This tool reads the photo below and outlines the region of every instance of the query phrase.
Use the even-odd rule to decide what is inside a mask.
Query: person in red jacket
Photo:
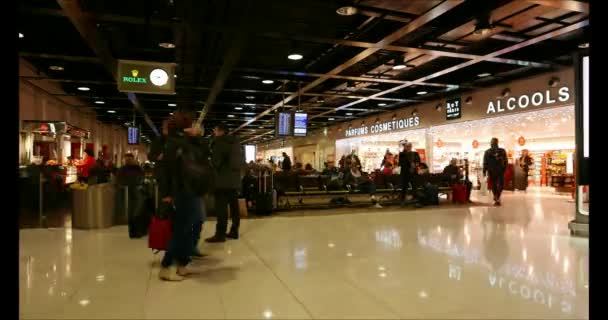
[[[83,161],[76,165],[78,171],[79,179],[80,182],[87,182],[89,175],[90,169],[95,166],[96,162],[93,151],[86,148],[85,153],[85,157]]]

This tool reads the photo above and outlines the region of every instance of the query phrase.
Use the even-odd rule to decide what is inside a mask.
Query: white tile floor
[[[243,221],[241,240],[201,247],[210,256],[193,267],[201,272],[182,283],[169,283],[158,281],[159,256],[155,256],[147,248],[146,240],[128,240],[125,226],[97,231],[28,229],[21,231],[20,274],[20,306],[22,318],[121,319],[308,319],[366,319],[430,318],[437,319],[581,319],[588,318],[588,239],[569,237],[567,224],[573,215],[573,204],[566,197],[534,192],[512,194],[506,192],[503,207],[438,207],[404,212],[397,208],[371,209],[352,214],[306,217],[278,217]],[[210,235],[215,223],[210,221],[204,228],[204,236]]]

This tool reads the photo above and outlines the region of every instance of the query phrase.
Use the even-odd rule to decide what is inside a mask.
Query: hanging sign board
[[[118,60],[118,90],[122,92],[128,92],[150,94],[175,94],[175,78],[174,74],[175,64],[171,63],[151,62],[127,60]]]
[[[446,100],[446,120],[460,119],[461,117],[461,97],[458,97]]]

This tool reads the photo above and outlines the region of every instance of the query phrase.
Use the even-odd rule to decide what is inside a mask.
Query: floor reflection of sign
[[[462,272],[462,267],[455,265],[450,264],[449,267],[449,278],[452,279],[459,281],[461,280]]]
[[[446,100],[446,120],[458,119],[461,118],[461,99],[462,98],[459,97],[455,98]]]

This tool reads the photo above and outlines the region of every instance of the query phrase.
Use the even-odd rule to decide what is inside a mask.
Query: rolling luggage
[[[424,196],[422,200],[423,204],[426,205],[439,205],[438,186],[434,185],[430,183],[427,183],[423,188],[423,192]]]
[[[255,200],[256,206],[255,211],[256,215],[271,215],[273,208],[273,197],[272,186],[270,191],[268,190],[267,185],[267,179],[268,175],[264,173],[260,173],[258,180],[258,192],[256,195]]]
[[[459,183],[452,186],[452,202],[455,203],[463,204],[467,203],[467,186]]]
[[[152,218],[149,228],[148,235],[148,242],[149,248],[159,251],[163,251],[167,249],[171,236],[171,226],[170,217],[175,211],[175,207],[171,204],[165,203],[161,203],[158,207],[156,214]]]

